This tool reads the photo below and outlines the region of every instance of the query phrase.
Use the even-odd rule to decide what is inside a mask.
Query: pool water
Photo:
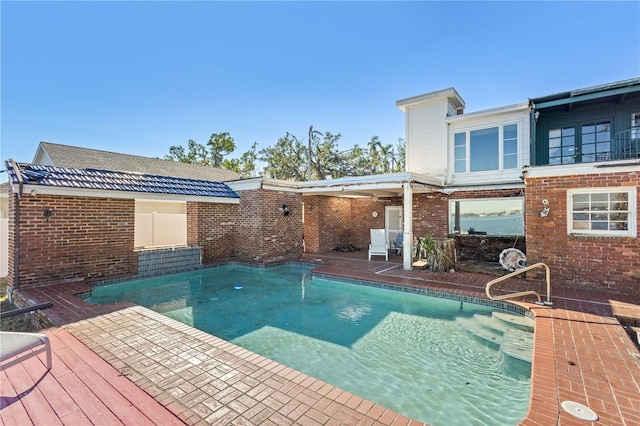
[[[527,413],[530,388],[530,364],[507,356],[499,350],[499,346],[471,336],[459,323],[478,317],[490,317],[493,309],[485,306],[321,279],[311,277],[310,268],[292,265],[264,269],[233,265],[96,287],[87,301],[91,303],[133,302],[219,337],[405,415],[435,425],[516,425]]]

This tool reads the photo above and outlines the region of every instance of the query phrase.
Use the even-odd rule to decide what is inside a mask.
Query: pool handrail
[[[545,305],[550,306],[554,303],[551,302],[551,293],[550,270],[546,264],[540,262],[535,264],[516,270],[508,274],[495,279],[488,282],[485,288],[486,296],[493,300],[502,300],[524,296],[528,295],[532,295],[536,296],[538,300],[535,303],[539,305]],[[545,267],[545,276],[547,288],[546,301],[542,302],[539,294],[533,290],[518,292],[497,296],[493,296],[490,294],[490,290],[493,285],[526,272],[540,267]]]

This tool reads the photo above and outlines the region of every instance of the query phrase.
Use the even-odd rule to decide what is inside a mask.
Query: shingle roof
[[[226,184],[219,182],[144,174],[140,174],[93,169],[82,169],[64,168],[27,164],[18,164],[6,162],[10,183],[19,184],[19,175],[25,184],[83,189],[120,191],[144,193],[148,193],[228,198],[240,198],[238,194],[230,188]]]
[[[169,160],[131,155],[106,151],[46,142],[41,142],[33,163],[65,168],[84,169],[96,169],[140,173],[155,175],[215,181],[223,181],[236,180],[242,178],[239,174],[233,171],[204,165],[185,163]],[[40,162],[42,149],[50,161]]]

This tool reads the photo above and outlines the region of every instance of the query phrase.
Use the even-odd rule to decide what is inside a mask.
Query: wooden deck
[[[180,413],[174,413],[168,408],[163,406],[152,397],[134,384],[64,329],[54,329],[47,332],[52,345],[53,367],[47,372],[45,365],[45,355],[35,356],[0,371],[0,421],[2,425],[102,425],[181,425],[185,424],[180,418]]]

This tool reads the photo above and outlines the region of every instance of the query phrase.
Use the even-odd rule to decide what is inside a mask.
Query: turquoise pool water
[[[530,387],[530,364],[504,355],[497,345],[472,337],[460,324],[478,317],[489,319],[493,309],[485,306],[321,279],[312,279],[309,268],[294,265],[263,269],[229,265],[204,270],[96,287],[87,301],[91,303],[133,302],[219,337],[408,416],[435,425],[508,425],[518,423],[525,415],[528,407]]]

